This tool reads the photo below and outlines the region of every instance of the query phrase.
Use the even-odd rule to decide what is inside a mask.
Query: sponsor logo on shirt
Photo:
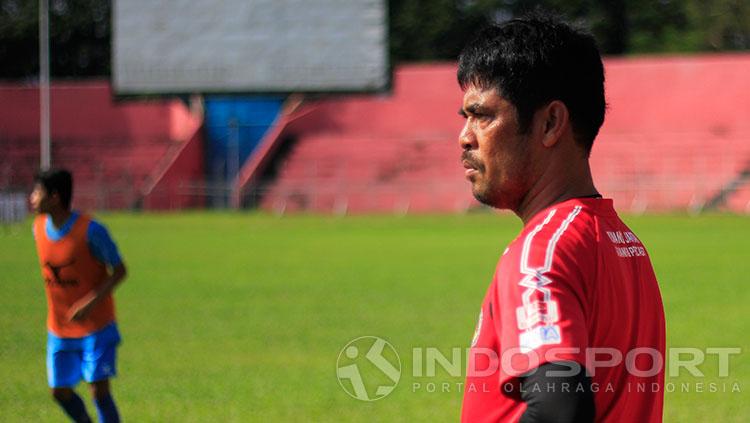
[[[60,271],[65,268],[71,266],[75,263],[75,260],[71,260],[70,262],[61,264],[54,264],[48,261],[43,265],[49,270],[52,275],[52,278],[46,277],[44,281],[48,284],[55,284],[63,287],[68,286],[74,286],[78,285],[78,281],[74,279],[62,279],[60,275]]]

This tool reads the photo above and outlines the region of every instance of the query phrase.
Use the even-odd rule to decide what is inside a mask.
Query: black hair
[[[55,193],[58,193],[62,206],[67,209],[70,209],[73,191],[73,185],[72,174],[68,170],[62,169],[50,169],[48,170],[41,170],[37,172],[34,178],[34,182],[42,185],[50,196]]]
[[[604,91],[604,70],[600,54],[594,37],[584,30],[575,28],[556,17],[536,12],[529,15],[481,30],[471,42],[465,46],[459,57],[458,82],[463,90],[472,85],[484,89],[494,88],[516,107],[521,133],[528,133],[534,113],[541,107],[554,100],[559,100],[567,106],[573,130],[577,141],[589,154],[595,138],[604,120],[606,106]]]

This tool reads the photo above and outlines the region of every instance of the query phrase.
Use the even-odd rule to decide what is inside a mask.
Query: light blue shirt
[[[92,219],[87,229],[87,243],[93,256],[103,263],[110,266],[116,266],[123,263],[117,247],[105,226],[97,221]],[[47,214],[45,222],[45,232],[48,238],[52,241],[58,241],[70,232],[70,231],[80,215],[77,211],[73,211],[70,217],[60,228],[56,228],[51,218]]]

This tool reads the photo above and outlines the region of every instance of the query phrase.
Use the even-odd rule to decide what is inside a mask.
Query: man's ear
[[[542,143],[545,147],[549,148],[554,146],[562,136],[568,125],[569,119],[569,114],[567,106],[563,102],[558,100],[554,100],[543,107],[540,111],[540,124],[542,131]]]
[[[50,205],[55,206],[61,206],[61,199],[60,194],[56,191],[52,191],[48,196],[50,204]]]

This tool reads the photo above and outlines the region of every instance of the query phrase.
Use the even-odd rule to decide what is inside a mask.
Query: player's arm
[[[594,267],[595,256],[586,236],[563,236],[576,215],[577,209],[569,213],[551,218],[548,222],[539,226],[542,230],[528,234],[520,251],[511,257],[519,262],[504,268],[497,286],[497,304],[503,304],[499,326],[500,343],[507,350],[517,349],[518,353],[510,355],[510,365],[501,367],[501,383],[518,382],[521,388],[521,397],[527,406],[523,422],[572,421],[590,421],[593,417],[593,397],[590,380],[586,375],[584,367],[586,350],[589,345],[588,324],[589,295],[591,283],[586,270]],[[566,372],[554,371],[558,369],[570,370]]]
[[[75,321],[85,319],[96,306],[104,299],[114,291],[115,287],[123,281],[128,273],[125,264],[122,262],[112,268],[108,277],[97,289],[89,292],[71,306],[69,314],[69,320]]]
[[[109,234],[105,227],[93,220],[90,224],[88,232],[88,242],[90,250],[95,257],[107,266],[109,275],[105,280],[96,290],[92,290],[74,304],[71,308],[69,314],[69,320],[80,320],[85,319],[94,307],[110,295],[119,284],[124,280],[127,275],[127,268],[120,255],[116,245]]]
[[[521,378],[521,397],[527,407],[520,419],[521,423],[561,422],[593,422],[595,415],[594,401],[590,378],[583,367],[573,362],[551,362],[539,366],[535,372]]]
[[[115,287],[123,281],[127,275],[127,270],[125,264],[121,261],[120,263],[114,266],[110,269],[109,276],[101,286],[97,289],[96,294],[97,300],[100,301],[114,291]]]

